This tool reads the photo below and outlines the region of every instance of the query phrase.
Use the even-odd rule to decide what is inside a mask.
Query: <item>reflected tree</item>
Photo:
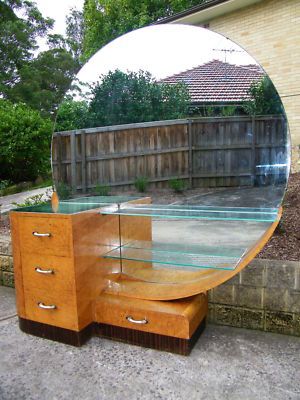
[[[250,89],[250,94],[252,99],[248,101],[244,104],[244,109],[247,114],[252,115],[276,115],[284,113],[281,100],[277,91],[275,87],[269,77],[265,76],[261,81],[257,83],[252,85]]]
[[[89,109],[90,113],[90,126],[100,126],[160,120],[183,118],[187,116],[190,104],[190,99],[187,87],[181,83],[175,85],[161,84],[156,83],[149,72],[142,71],[125,73],[117,70],[102,77],[101,82],[96,85],[92,91],[92,98]]]

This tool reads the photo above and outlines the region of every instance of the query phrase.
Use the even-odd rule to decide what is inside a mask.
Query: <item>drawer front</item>
[[[108,301],[97,300],[94,311],[95,315],[95,322],[102,323],[127,328],[142,331],[154,333],[181,338],[189,339],[189,323],[183,315],[177,315],[159,312],[142,308],[142,302],[140,307],[131,306],[131,305],[111,303]]]
[[[75,296],[75,286],[73,266],[72,259],[65,257],[45,256],[34,254],[23,254],[22,259],[23,284],[25,289],[29,291],[33,288],[37,288],[46,291],[50,291],[56,294],[58,297],[66,292],[71,293]]]
[[[58,294],[51,290],[51,288],[45,291],[35,288],[30,290],[30,291],[25,288],[24,292],[25,296],[25,310],[27,319],[67,329],[78,331],[78,321],[75,297],[68,293],[62,293]],[[55,306],[55,309],[50,307]]]
[[[63,256],[64,257],[71,255],[71,223],[68,219],[58,218],[46,218],[31,216],[29,217],[23,217],[19,219],[19,228],[21,252],[22,253]]]

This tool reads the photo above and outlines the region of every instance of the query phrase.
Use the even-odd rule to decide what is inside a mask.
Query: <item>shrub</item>
[[[0,183],[0,190],[2,190],[8,188],[11,184],[12,183],[8,180],[1,180]]]
[[[68,185],[62,182],[61,182],[56,185],[56,189],[59,199],[64,200],[68,199],[71,197],[72,191],[71,187]]]
[[[49,202],[51,198],[51,190],[48,190],[44,193],[34,195],[25,199],[23,203],[12,203],[18,207],[26,207],[30,206],[39,205],[45,204]]]
[[[97,184],[95,188],[95,194],[99,196],[108,196],[109,194],[110,189],[109,186],[98,184]]]
[[[10,180],[14,182],[29,181],[35,180],[39,175],[44,176],[50,170],[50,147],[52,131],[52,122],[48,119],[42,118],[40,114],[23,104],[13,104],[6,100],[0,99],[0,180]]]
[[[135,180],[134,184],[135,188],[140,192],[142,193],[146,191],[148,184],[148,179],[145,177],[139,177]]]
[[[187,116],[190,103],[190,98],[188,90],[185,84],[181,83],[175,84],[157,84],[149,72],[140,70],[139,72],[129,72],[125,73],[119,70],[117,70],[101,76],[101,82],[99,82],[92,88],[91,100],[89,110],[89,118],[91,126],[99,126],[152,121],[182,118]]]
[[[185,182],[183,180],[179,179],[171,179],[169,182],[169,187],[175,191],[177,193],[182,193],[185,189]]]
[[[84,101],[76,101],[70,99],[63,101],[59,107],[56,120],[55,131],[60,132],[58,131],[74,130],[83,128],[89,126],[89,122],[88,103]]]

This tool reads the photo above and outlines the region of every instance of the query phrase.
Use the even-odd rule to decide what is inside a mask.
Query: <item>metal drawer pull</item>
[[[148,320],[146,319],[141,320],[137,320],[131,317],[132,316],[127,316],[126,318],[129,322],[137,324],[147,324],[148,322]]]
[[[43,233],[33,232],[32,234],[37,237],[50,237],[51,235],[51,233]]]
[[[36,266],[35,271],[42,274],[54,274],[54,270],[50,269],[49,270],[45,270],[39,267],[37,267]]]
[[[39,305],[37,306],[43,309],[52,310],[57,308],[56,305],[45,305],[44,303],[41,302],[37,303]]]

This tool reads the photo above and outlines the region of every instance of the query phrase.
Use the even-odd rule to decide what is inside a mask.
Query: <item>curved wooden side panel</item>
[[[123,274],[109,277],[108,286],[105,292],[129,297],[151,300],[172,300],[189,297],[206,291],[220,285],[234,276],[247,266],[251,261],[261,250],[272,236],[279,222],[282,215],[282,208],[280,208],[277,219],[259,239],[256,243],[245,255],[234,270],[222,270],[210,269],[199,272],[197,276],[197,280],[190,280],[180,284],[170,283],[171,273],[165,274],[164,279],[159,280],[166,283],[158,283],[158,274],[163,278],[163,271],[152,271],[148,269],[142,272],[143,276],[139,277],[143,279],[138,280],[130,275]],[[172,271],[173,277],[176,271]],[[182,273],[180,270],[178,273]]]

